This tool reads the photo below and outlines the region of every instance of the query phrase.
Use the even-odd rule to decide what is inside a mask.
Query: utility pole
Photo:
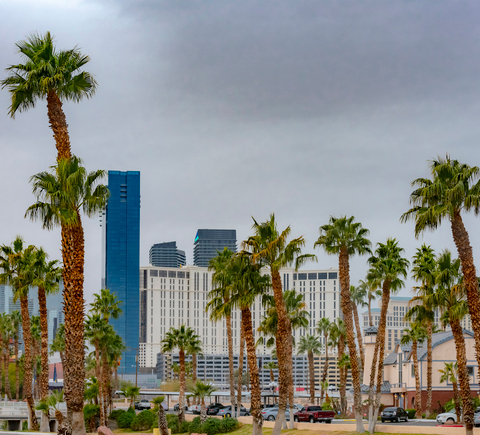
[[[135,358],[135,365],[136,369],[135,376],[135,386],[137,389],[138,372],[138,348],[135,350],[137,350]]]

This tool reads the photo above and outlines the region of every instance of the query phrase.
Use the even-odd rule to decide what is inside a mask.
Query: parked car
[[[261,413],[264,420],[273,421],[277,420],[276,419],[278,414],[279,408],[278,406],[275,407],[262,409],[264,410]],[[288,420],[289,422],[290,418],[289,410],[287,408],[285,415],[287,422]]]
[[[477,411],[474,415],[474,426],[476,427],[480,427],[480,411],[478,414]]]
[[[392,422],[398,422],[401,420],[408,422],[408,414],[403,408],[399,407],[386,407],[381,413],[381,422],[383,423],[388,420]]]
[[[208,404],[206,411],[207,415],[217,415],[219,411],[225,407],[223,404],[219,403]]]
[[[173,410],[174,408],[174,411],[178,412],[179,410],[179,404],[177,404],[179,403],[175,404]],[[188,406],[185,405],[184,407],[186,412],[187,410],[188,412]]]
[[[448,422],[451,423],[455,423],[457,420],[455,409],[453,409],[449,411],[444,413],[438,414],[436,418],[437,423],[442,424],[444,424]]]
[[[201,412],[201,405],[199,404],[195,405],[191,405],[188,409],[188,411],[192,412],[194,414],[198,414],[198,416]]]
[[[150,401],[146,400],[142,400],[139,402],[135,402],[135,409],[140,410],[151,409],[151,405]]]
[[[321,406],[311,405],[307,405],[309,406],[305,406],[294,414],[294,421],[306,421],[312,423],[317,422],[321,422],[330,423],[334,419],[335,415],[334,411],[324,411]]]
[[[229,406],[225,406],[224,408],[220,409],[217,415],[222,417],[231,417],[235,415],[235,412],[232,412],[232,407],[231,405]],[[240,416],[247,416],[251,415],[249,410],[248,410],[241,405],[240,410]]]

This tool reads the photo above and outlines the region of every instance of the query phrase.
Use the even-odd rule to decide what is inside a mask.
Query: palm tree
[[[322,346],[317,336],[307,335],[302,337],[301,335],[297,352],[300,354],[307,353],[308,357],[309,367],[310,389],[310,402],[315,404],[315,385],[314,362],[314,354],[319,354]]]
[[[65,343],[65,332],[64,325],[62,324],[57,328],[55,336],[52,341],[52,343],[50,346],[50,353],[51,355],[56,352],[59,352],[60,357],[63,367],[64,363]]]
[[[330,345],[333,347],[337,346],[337,352],[340,382],[339,390],[340,396],[340,402],[341,414],[345,415],[347,406],[346,395],[346,387],[348,366],[346,364],[342,364],[342,361],[345,361],[346,354],[345,353],[346,335],[347,333],[344,321],[337,319],[337,322],[332,324],[330,331]]]
[[[140,391],[140,387],[131,386],[127,386],[126,388],[121,391],[121,392],[126,398],[130,398],[130,407],[135,410],[134,402],[135,404],[135,398],[139,395]]]
[[[154,405],[154,410],[157,410],[158,414],[158,426],[160,431],[160,435],[169,435],[168,426],[166,418],[165,410],[162,404],[164,401],[164,396],[158,396],[153,399],[152,402]]]
[[[457,375],[457,369],[458,367],[456,362],[449,362],[451,363],[444,362],[444,369],[438,369],[441,375],[440,379],[440,383],[447,382],[445,383],[451,382],[454,395],[455,410],[457,418],[457,422],[460,423],[461,419],[461,402],[460,395],[458,390]]]
[[[81,209],[88,216],[92,216],[105,206],[108,195],[108,187],[96,183],[105,175],[104,171],[87,172],[77,157],[73,156],[70,160],[61,159],[53,169],[54,173],[42,172],[32,177],[33,191],[38,201],[28,208],[26,214],[33,220],[41,218],[44,228],[51,229],[60,224],[61,228],[64,291],[63,292],[65,339],[64,383],[65,397],[71,419],[73,435],[85,433],[83,414],[83,398],[85,373],[84,360],[84,300],[83,293],[84,271],[84,237],[81,219]]]
[[[16,394],[15,396],[16,400],[19,400],[19,384],[20,386],[19,377],[19,336],[21,321],[22,320],[20,311],[16,310],[11,312],[10,316],[12,324],[12,335],[14,342],[15,367],[15,384]]]
[[[201,406],[201,413],[200,420],[203,425],[207,418],[205,401],[205,397],[209,397],[215,391],[215,387],[212,385],[201,381],[197,381],[191,390],[194,397],[200,400]]]
[[[293,400],[292,343],[290,338],[292,334],[291,327],[284,301],[281,278],[279,272],[281,268],[294,265],[295,271],[309,260],[316,259],[315,255],[307,254],[301,255],[301,249],[306,243],[302,236],[286,242],[292,230],[289,226],[281,232],[278,231],[274,213],[266,222],[259,223],[254,219],[253,229],[255,234],[243,242],[243,248],[249,250],[252,254],[252,262],[267,268],[270,272],[275,305],[278,315],[278,324],[276,338],[276,348],[279,367],[279,410],[272,435],[279,435],[285,419],[285,412],[289,395]],[[291,428],[293,428],[293,420],[290,420]],[[290,415],[293,415],[293,409],[290,409]],[[294,405],[292,401],[290,408]]]
[[[411,344],[411,353],[413,361],[414,367],[414,371],[416,391],[415,403],[416,413],[417,417],[421,416],[422,411],[421,394],[420,376],[419,372],[417,348],[419,343],[423,343],[427,337],[427,331],[419,322],[411,323],[410,328],[404,329],[400,342],[402,345],[406,345]]]
[[[278,365],[276,362],[272,361],[271,361],[266,364],[262,367],[266,370],[269,370],[270,376],[270,382],[273,383],[275,379],[274,376],[274,370],[278,369]]]
[[[206,308],[207,312],[210,311],[210,317],[212,321],[217,321],[225,317],[229,358],[229,374],[230,400],[233,411],[236,403],[235,396],[233,353],[233,344],[232,333],[230,295],[230,272],[229,267],[233,252],[229,250],[225,247],[223,252],[218,252],[217,256],[210,259],[209,265],[209,269],[215,271],[212,275],[212,281],[213,287],[208,296],[210,300],[207,304]]]
[[[12,397],[11,390],[9,380],[9,371],[10,349],[10,341],[12,337],[13,333],[13,327],[12,323],[11,316],[5,313],[0,313],[0,343],[3,349],[3,354],[0,359],[0,368],[2,359],[5,375],[5,394],[8,398],[10,401]],[[0,371],[1,374],[1,368]]]
[[[30,316],[28,306],[28,290],[34,279],[32,266],[34,259],[34,253],[36,248],[31,245],[25,248],[23,239],[18,235],[11,246],[7,245],[0,246],[0,283],[5,284],[10,284],[14,292],[14,300],[20,300],[24,347],[24,372],[23,387],[24,395],[27,401],[30,419],[30,430],[38,430],[38,423],[35,415],[33,394],[31,386],[33,377],[32,370],[32,341],[30,320]]]
[[[49,370],[48,357],[48,319],[46,299],[46,295],[58,292],[62,271],[58,264],[58,260],[48,261],[48,254],[40,247],[35,254],[35,278],[33,282],[38,288],[39,313],[40,319],[41,343],[41,373],[39,385],[40,387],[40,398],[45,400],[49,392],[48,383]],[[40,431],[46,432],[50,429],[48,420],[49,416],[48,409],[42,415]]]
[[[466,292],[460,268],[461,263],[459,259],[452,260],[450,251],[445,250],[437,259],[436,281],[437,287],[435,297],[437,307],[440,308],[443,313],[441,320],[443,325],[450,324],[455,344],[458,369],[457,369],[463,405],[463,412],[467,435],[473,433],[473,416],[474,410],[472,406],[470,388],[470,383],[468,374],[465,342],[463,330],[461,326],[461,321],[468,312],[468,307],[466,299],[465,301]]]
[[[177,329],[171,326],[169,331],[166,333],[165,337],[162,341],[162,352],[167,353],[172,352],[176,347],[179,351],[179,358],[180,374],[179,379],[180,383],[179,394],[179,409],[178,414],[180,423],[181,422],[185,421],[185,413],[184,409],[185,405],[185,393],[186,389],[185,370],[185,355],[186,351],[193,341],[199,340],[199,338],[191,327],[187,327],[183,324]]]
[[[405,319],[410,320],[415,319],[419,322],[425,324],[427,332],[427,393],[426,414],[427,418],[431,413],[432,399],[432,335],[434,330],[434,326],[435,315],[433,307],[433,295],[435,280],[435,268],[436,264],[434,250],[429,246],[423,244],[416,252],[413,260],[412,277],[422,285],[413,288],[416,292],[416,296],[412,299],[411,304],[417,304],[412,306],[406,314]]]
[[[323,336],[324,340],[325,352],[325,358],[322,375],[321,381],[320,386],[321,384],[321,390],[320,403],[323,404],[324,390],[324,385],[325,385],[328,372],[329,360],[328,349],[329,345],[328,340],[329,342],[329,337],[332,327],[332,322],[328,318],[324,317],[317,323],[316,330],[319,334]]]
[[[354,320],[358,345],[359,349],[361,366],[359,370],[362,375],[363,371],[363,368],[365,364],[364,358],[364,354],[362,332],[360,324],[359,316],[357,307],[360,305],[362,307],[366,305],[365,299],[367,296],[368,290],[366,285],[361,282],[357,287],[353,286],[354,285],[350,286],[350,291],[352,303],[352,309]]]
[[[350,357],[352,378],[354,393],[354,402],[356,425],[356,432],[364,432],[361,390],[361,382],[356,349],[350,290],[349,257],[355,254],[363,255],[371,252],[370,249],[371,243],[367,238],[369,231],[362,227],[361,223],[355,222],[353,216],[348,218],[345,216],[338,218],[332,216],[327,224],[320,227],[320,235],[313,247],[323,247],[328,254],[339,256],[339,273],[341,306],[347,333],[347,339]]]
[[[11,105],[8,112],[13,118],[17,111],[21,112],[33,108],[39,99],[46,99],[49,123],[54,135],[58,155],[56,160],[69,159],[71,155],[68,128],[65,115],[62,108],[62,101],[71,101],[78,102],[85,98],[90,98],[94,94],[97,84],[93,77],[90,73],[81,70],[84,65],[89,62],[90,58],[84,55],[76,48],[69,50],[56,51],[52,35],[48,31],[45,35],[33,34],[25,41],[21,41],[16,44],[17,48],[25,63],[10,66],[6,70],[11,71],[11,75],[0,82],[2,88],[7,88],[11,95]]]
[[[369,327],[373,327],[372,314],[371,309],[372,301],[376,299],[378,297],[382,296],[382,292],[380,288],[375,287],[371,281],[367,279],[365,280],[360,280],[359,282],[359,286],[365,287],[367,291],[368,318],[369,326]]]
[[[270,284],[270,280],[269,276],[262,276],[260,272],[260,265],[252,263],[250,254],[242,252],[232,258],[231,270],[232,274],[231,293],[231,300],[232,306],[241,310],[242,326],[246,344],[248,366],[250,374],[251,396],[251,411],[253,423],[253,434],[258,435],[262,433],[263,419],[261,413],[261,395],[258,364],[257,363],[255,343],[252,322],[251,307],[257,297],[266,291]]]
[[[472,211],[477,215],[480,210],[480,181],[476,181],[480,172],[479,167],[467,165],[451,159],[447,154],[445,159],[439,158],[430,162],[430,170],[432,179],[424,178],[418,178],[412,182],[412,186],[417,188],[410,194],[410,203],[414,206],[401,216],[401,221],[405,222],[409,219],[413,219],[415,223],[415,233],[417,237],[427,229],[435,230],[445,218],[449,220],[453,237],[461,264],[472,327],[475,339],[475,352],[478,365],[480,366],[480,299],[479,286],[473,256],[473,251],[469,240],[469,236],[462,219],[462,212]]]
[[[390,293],[398,291],[404,284],[401,277],[406,278],[409,264],[408,260],[402,257],[403,249],[399,247],[396,239],[388,238],[385,244],[378,242],[375,255],[371,256],[368,261],[370,266],[367,279],[371,281],[373,288],[382,288],[382,304],[378,329],[372,364],[372,370],[370,376],[369,399],[370,414],[369,417],[369,432],[374,433],[380,405],[381,386],[383,381],[383,367],[385,344],[385,334],[388,306],[390,299]],[[374,400],[375,374],[376,376],[376,396]]]
[[[191,374],[192,382],[195,384],[197,381],[197,358],[198,354],[201,354],[202,350],[202,341],[198,338],[196,339],[191,341],[191,342],[187,348],[186,351],[187,354],[191,355]],[[196,397],[195,400],[197,399]]]

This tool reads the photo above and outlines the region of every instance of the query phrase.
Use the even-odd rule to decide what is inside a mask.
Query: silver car
[[[277,417],[279,409],[278,406],[276,407],[263,409],[261,414],[264,420],[273,421],[275,421]],[[290,417],[289,410],[287,409],[285,413],[286,420],[289,421]]]

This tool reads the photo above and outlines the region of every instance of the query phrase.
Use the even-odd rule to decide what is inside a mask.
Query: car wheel
[[[399,422],[399,418],[398,417],[394,420],[393,421],[397,423]]]
[[[332,424],[331,423],[332,420],[326,420],[324,421],[328,424]]]
[[[384,423],[385,423],[385,421],[382,417],[381,422]]]
[[[294,416],[294,422],[298,422],[298,417],[296,416]]]
[[[446,421],[446,422],[450,422],[454,423],[456,421],[454,419],[450,418],[449,417]]]
[[[270,421],[274,421],[275,419],[276,418],[272,415],[268,416],[267,420]]]
[[[227,413],[226,415],[225,413],[225,417],[231,417],[231,414]]]
[[[408,422],[408,417],[409,416],[405,417],[405,422]]]
[[[309,421],[310,423],[314,423],[315,421],[314,417],[312,416],[310,416]]]

